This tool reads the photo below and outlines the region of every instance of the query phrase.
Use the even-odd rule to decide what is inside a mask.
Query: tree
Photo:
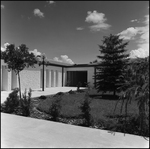
[[[7,46],[5,51],[1,51],[1,59],[4,59],[4,62],[7,63],[8,67],[8,71],[9,71],[13,70],[16,74],[17,75],[18,75],[19,88],[20,96],[20,100],[21,98],[21,92],[20,77],[20,73],[25,67],[29,67],[30,66],[34,67],[34,64],[38,63],[37,62],[36,58],[33,53],[29,53],[28,49],[25,44],[21,44],[21,45],[17,47],[16,48],[14,44],[11,44]]]
[[[148,136],[149,134],[149,56],[145,58],[138,58],[130,61],[130,65],[126,68],[126,72],[123,76],[125,81],[123,85],[118,89],[122,91],[121,97],[120,99],[122,100],[121,113],[123,108],[123,105],[125,105],[125,112],[127,116],[128,106],[133,100],[137,101],[138,109],[139,112],[137,118],[136,116],[136,120],[138,123],[139,127],[138,134],[142,136]]]
[[[123,82],[123,80],[121,76],[123,74],[124,70],[124,66],[126,66],[127,58],[130,55],[125,53],[127,51],[125,48],[128,44],[128,42],[123,43],[123,39],[120,39],[119,35],[114,35],[110,34],[110,36],[106,37],[105,35],[102,46],[101,44],[100,46],[99,44],[101,55],[96,57],[101,58],[101,63],[98,65],[96,75],[94,76],[96,80],[96,89],[99,91],[97,92],[102,91],[104,92],[109,91],[113,91],[113,94],[116,95],[117,88],[121,86]]]

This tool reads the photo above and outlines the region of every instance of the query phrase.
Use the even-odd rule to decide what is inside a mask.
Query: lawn
[[[100,99],[99,96],[94,96],[96,97],[89,97],[89,100],[92,102],[90,103],[91,113],[92,117],[97,119],[100,118],[106,118],[107,115],[111,115],[113,114],[116,103],[118,101],[118,103],[114,114],[119,115],[122,102],[122,100],[119,101],[118,100],[106,99]],[[59,97],[59,98],[62,98],[60,102],[62,108],[61,109],[61,115],[64,117],[79,117],[77,116],[81,113],[81,109],[80,111],[79,107],[84,100],[85,92],[79,93],[80,92],[75,92],[75,94],[72,94],[66,93],[60,96]],[[38,106],[38,109],[41,111],[48,113],[49,108],[54,100],[58,97],[49,96],[46,96],[48,97],[44,100],[40,100],[40,102]],[[138,113],[138,109],[136,101],[133,101],[128,107],[128,113],[131,114],[136,114]],[[125,106],[123,106],[123,110],[122,114],[125,114],[124,109],[125,111]]]
[[[85,94],[85,92],[79,93],[81,92],[74,92],[74,94],[69,94],[68,92],[58,96],[47,96],[47,98],[45,99],[41,99],[37,107],[38,110],[42,112],[48,113],[50,107],[53,101],[59,98],[61,99],[60,102],[61,107],[60,114],[62,118],[70,119],[79,119],[80,117],[81,111],[79,107],[84,100]],[[115,123],[114,119],[111,118],[111,117],[120,115],[120,111],[122,103],[122,100],[114,99],[101,99],[100,96],[101,98],[100,94],[96,94],[98,95],[94,97],[89,97],[90,102],[91,100],[90,106],[91,110],[90,113],[93,119],[93,121],[95,124],[101,122],[101,121],[106,122]],[[128,107],[128,114],[129,116],[138,114],[138,109],[136,101],[133,101]],[[122,115],[125,115],[125,105],[123,106]],[[92,95],[96,92],[94,91],[93,91],[88,92]],[[115,112],[114,113],[115,106],[118,101]]]

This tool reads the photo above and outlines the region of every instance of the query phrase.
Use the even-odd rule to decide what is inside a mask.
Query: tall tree
[[[98,91],[99,92],[101,91],[106,92],[108,91],[113,92],[114,95],[116,95],[117,88],[121,86],[123,82],[123,80],[121,76],[123,74],[124,70],[124,66],[126,66],[126,63],[128,59],[129,54],[126,53],[124,53],[128,51],[124,48],[128,45],[128,42],[123,43],[123,39],[120,39],[119,35],[115,35],[109,34],[111,35],[107,37],[105,36],[103,41],[102,39],[103,44],[101,45],[100,46],[99,44],[101,56],[97,56],[100,60],[101,58],[101,63],[98,65],[96,75],[94,76],[96,80],[96,88]]]
[[[17,75],[18,75],[19,88],[20,96],[20,100],[21,98],[21,92],[20,77],[20,73],[25,67],[29,67],[30,66],[34,67],[34,64],[38,63],[37,62],[36,58],[34,54],[29,52],[28,49],[25,44],[21,44],[21,45],[17,47],[16,48],[14,44],[11,44],[7,46],[5,51],[1,51],[1,59],[4,59],[4,62],[7,63],[8,67],[8,71],[9,71],[13,70],[16,74]]]

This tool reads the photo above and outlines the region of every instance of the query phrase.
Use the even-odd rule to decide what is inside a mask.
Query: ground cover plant
[[[45,100],[41,100],[36,108],[40,111],[48,114],[49,113],[49,109],[55,100],[61,96],[60,104],[61,106],[60,115],[58,119],[57,118],[58,121],[76,125],[85,126],[89,127],[102,129],[115,131],[116,132],[121,132],[139,135],[136,129],[131,128],[131,124],[135,124],[137,125],[132,125],[132,127],[138,127],[137,121],[135,121],[135,118],[139,111],[136,100],[135,102],[134,100],[129,106],[128,108],[128,112],[127,116],[125,112],[126,106],[122,104],[122,100],[117,99],[115,100],[108,100],[99,98],[99,96],[92,98],[88,97],[89,102],[85,102],[87,97],[87,91],[85,91],[81,93],[79,92],[74,92],[74,94],[69,94],[69,92],[65,93],[62,95],[57,95],[47,97]],[[123,128],[123,124],[125,117],[128,121],[128,129]],[[120,107],[122,107],[122,114],[120,114]],[[87,120],[89,120],[90,123],[87,123]],[[145,135],[149,137],[149,134]],[[117,102],[117,106],[116,108],[116,104]]]
[[[4,103],[1,104],[1,112],[13,114],[15,114],[28,117],[29,115],[30,117],[31,103],[31,92],[32,92],[30,88],[28,92],[28,96],[26,95],[27,93],[26,88],[25,91],[22,95],[22,98],[20,99],[18,94],[19,90],[18,88],[15,88],[9,95]]]

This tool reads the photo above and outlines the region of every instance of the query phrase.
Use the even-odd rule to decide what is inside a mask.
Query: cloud
[[[146,14],[145,19],[143,22],[144,26],[140,27],[136,27],[137,30],[139,35],[140,35],[139,39],[136,41],[138,48],[134,50],[133,49],[130,53],[130,58],[140,57],[143,58],[149,56],[149,15],[147,15]]]
[[[130,52],[130,56],[128,57],[132,58],[136,58],[139,57],[140,58],[144,58],[148,56],[149,54],[149,50],[146,50],[142,48],[138,48],[140,49],[133,50]]]
[[[9,43],[5,43],[4,46],[5,50],[9,44],[10,45]]]
[[[8,43],[4,43],[4,47],[1,46],[1,51],[5,51],[8,45],[11,45]]]
[[[136,19],[132,20],[130,21],[132,22],[138,22],[138,20]]]
[[[146,15],[145,17],[145,21],[141,22],[145,25],[141,27],[130,27],[125,30],[124,30],[116,35],[120,35],[120,38],[125,38],[123,39],[127,40],[135,39],[135,36],[139,34],[141,37],[139,38],[144,39],[148,40],[146,39],[150,40],[148,39],[149,33],[149,15]]]
[[[44,17],[44,13],[42,12],[38,9],[34,9],[33,14],[34,12],[34,15],[39,17],[42,18]]]
[[[108,21],[107,20],[107,18],[105,18],[105,14],[103,13],[98,13],[95,9],[93,12],[89,11],[86,13],[88,14],[85,20],[85,22],[89,23],[93,23],[95,25],[90,26],[90,29],[93,31],[100,31],[102,29],[107,29],[112,25],[110,25],[104,22]]]
[[[60,59],[57,57],[53,58],[54,62],[55,61],[64,63],[73,64],[75,63],[66,55],[61,55],[60,57],[62,58]]]
[[[76,30],[83,30],[85,28],[79,27],[77,27]]]
[[[1,4],[1,9],[4,9],[5,7],[5,6]]]
[[[6,50],[5,48],[1,47],[1,50],[2,52]]]
[[[50,4],[54,4],[56,2],[54,1],[46,1]]]
[[[36,56],[41,55],[41,52],[38,52],[37,49],[32,50],[34,51],[29,51],[29,52],[34,54]]]
[[[128,40],[135,39],[133,38],[137,35],[138,31],[137,29],[138,28],[131,27],[127,28],[128,29],[121,31],[123,32],[121,32],[117,34],[121,36],[119,37],[125,39],[123,40]]]

